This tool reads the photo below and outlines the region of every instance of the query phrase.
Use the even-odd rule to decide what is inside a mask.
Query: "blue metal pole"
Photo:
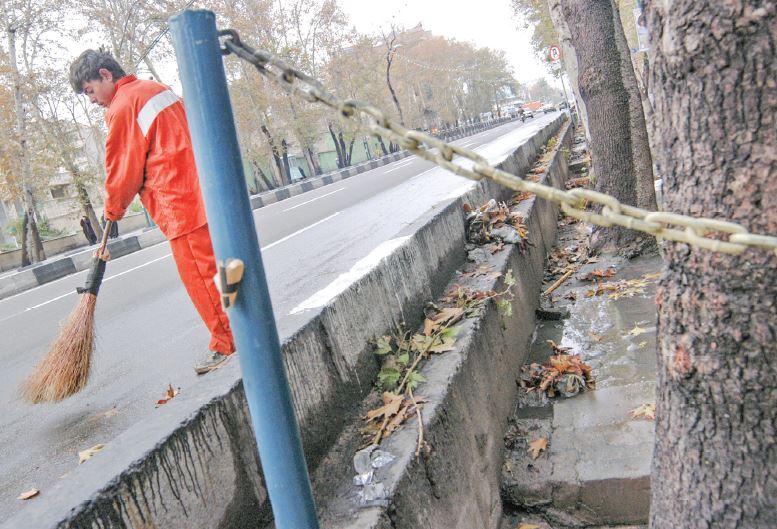
[[[171,18],[170,25],[183,87],[186,112],[216,257],[219,262],[238,257],[245,263],[245,272],[238,290],[237,300],[228,313],[239,355],[244,387],[277,529],[318,529],[318,522],[292,401],[248,195],[213,12],[200,10],[184,12]]]

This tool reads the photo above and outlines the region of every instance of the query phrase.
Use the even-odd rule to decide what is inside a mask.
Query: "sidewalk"
[[[519,527],[523,524],[533,524],[539,529],[647,524],[650,498],[650,471],[654,437],[654,424],[649,417],[655,398],[656,363],[655,290],[662,263],[659,255],[638,257],[629,261],[620,258],[604,257],[587,263],[583,246],[585,226],[575,223],[562,227],[546,275],[546,289],[559,278],[567,266],[585,263],[543,303],[545,320],[538,323],[528,363],[542,364],[556,353],[547,341],[551,340],[570,354],[580,354],[582,360],[592,368],[596,387],[570,398],[559,396],[550,399],[536,388],[528,392],[522,389],[510,429],[505,437],[507,451],[502,473],[502,491],[506,509],[513,511],[505,520],[503,527]],[[535,459],[530,452],[530,443],[539,441],[542,448]],[[641,407],[641,413],[631,414]]]

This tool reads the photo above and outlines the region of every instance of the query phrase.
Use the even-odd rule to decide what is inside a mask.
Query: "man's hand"
[[[98,257],[102,259],[104,261],[108,261],[110,258],[110,253],[106,244],[106,247],[100,255],[100,253],[99,249],[94,252],[93,257]]]

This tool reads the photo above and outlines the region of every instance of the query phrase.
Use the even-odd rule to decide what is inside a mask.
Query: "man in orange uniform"
[[[136,194],[169,241],[181,278],[192,301],[212,335],[206,358],[194,367],[198,374],[206,373],[217,366],[235,351],[234,340],[213,279],[217,271],[183,103],[168,87],[154,81],[139,80],[133,75],[127,75],[112,55],[102,50],[86,50],[70,66],[70,83],[77,94],[87,94],[91,102],[107,109],[105,118],[108,129],[106,144],[105,218],[115,222],[122,218]]]

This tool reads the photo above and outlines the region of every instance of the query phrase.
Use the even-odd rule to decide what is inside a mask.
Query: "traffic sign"
[[[558,46],[550,46],[549,48],[548,55],[551,61],[556,62],[560,60],[561,56],[561,52]]]

